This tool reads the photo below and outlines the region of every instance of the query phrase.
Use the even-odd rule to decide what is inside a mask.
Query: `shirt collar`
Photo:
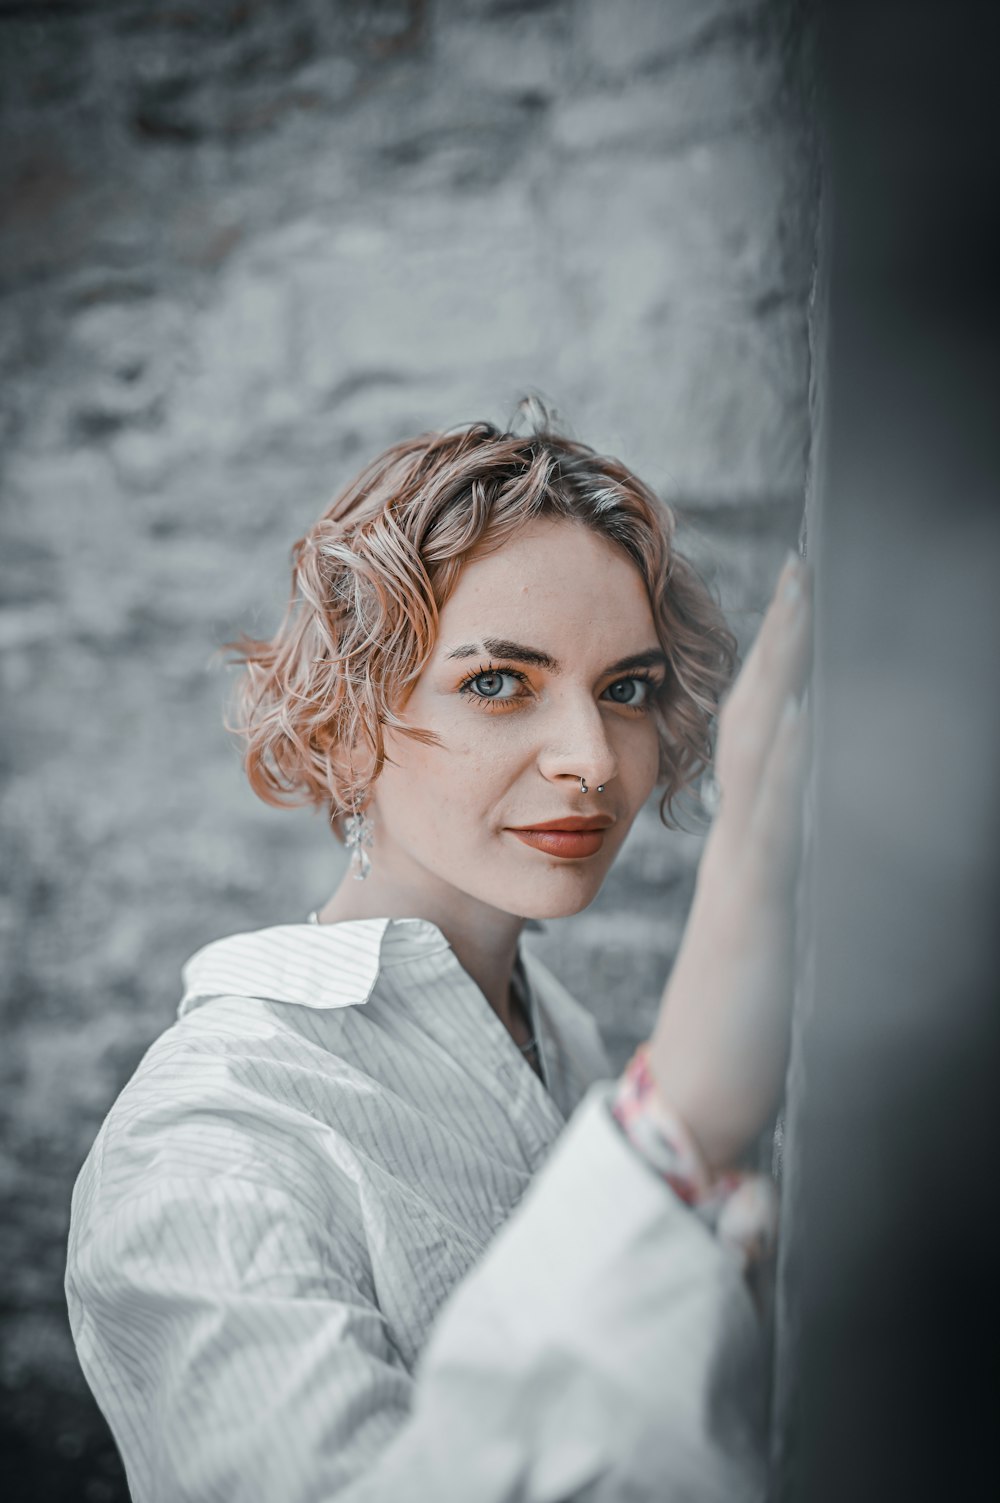
[[[296,923],[239,933],[211,942],[194,953],[182,967],[183,995],[178,1008],[179,1018],[210,997],[236,995],[293,1003],[316,1009],[337,1008],[366,1003],[383,968],[450,948],[438,926],[424,919],[398,919],[381,917],[328,924]]]

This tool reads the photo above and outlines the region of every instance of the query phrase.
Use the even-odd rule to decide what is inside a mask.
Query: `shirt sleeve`
[[[719,1242],[631,1147],[611,1115],[612,1082],[592,1085],[521,1202],[481,1259],[442,1306],[413,1376],[404,1369],[374,1299],[331,1261],[329,1231],[295,1195],[235,1175],[158,1177],[94,1224],[70,1253],[66,1294],[81,1362],[121,1449],[135,1503],[274,1503],[472,1503],[662,1500],[758,1500],[764,1493],[765,1374],[758,1318],[734,1253]]]
[[[84,1372],[111,1426],[126,1468],[133,1503],[191,1503],[217,1499],[294,1502],[335,1497],[381,1453],[407,1417],[413,1382],[394,1353],[382,1314],[352,1279],[331,1265],[331,1230],[312,1217],[301,1199],[277,1187],[226,1172],[211,1179],[157,1175],[150,1187],[131,1192],[70,1251],[66,1286],[71,1325]]]

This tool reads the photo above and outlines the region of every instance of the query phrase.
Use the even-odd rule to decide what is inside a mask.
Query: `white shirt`
[[[755,1499],[761,1495],[765,1380],[759,1322],[737,1260],[638,1156],[610,1114],[611,1072],[594,1022],[532,955],[522,951],[544,1085],[434,925],[424,921],[376,919],[331,925],[288,924],[209,943],[186,963],[179,1019],[150,1048],[105,1121],[74,1188],[66,1284],[70,1320],[81,1364],[120,1448],[135,1503],[362,1503],[553,1503],[557,1500]]]

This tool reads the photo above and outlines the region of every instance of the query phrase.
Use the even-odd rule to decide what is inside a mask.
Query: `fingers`
[[[801,851],[804,792],[810,749],[809,711],[793,697],[789,697],[783,708],[778,727],[764,767],[747,833],[753,882],[761,899],[788,903],[793,897]]]
[[[783,569],[760,630],[737,681],[720,714],[716,767],[725,818],[732,833],[745,828],[756,802],[757,791],[777,735],[785,702],[800,697],[807,679],[811,650],[811,611],[809,569],[791,554]]]
[[[789,693],[797,694],[803,687],[808,664],[809,626],[811,611],[810,573],[807,566],[791,554],[782,572],[754,644],[730,697],[729,719],[766,723],[768,744],[773,736],[784,700]]]

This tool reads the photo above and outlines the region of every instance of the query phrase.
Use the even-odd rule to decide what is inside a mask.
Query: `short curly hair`
[[[270,805],[312,805],[326,810],[336,833],[343,833],[343,817],[359,806],[384,765],[386,727],[433,743],[431,732],[401,723],[398,713],[433,652],[440,612],[470,555],[494,549],[535,518],[567,518],[583,524],[624,550],[644,579],[668,671],[655,708],[660,744],[661,819],[675,825],[674,801],[710,765],[714,718],[735,671],[737,644],[705,582],[673,546],[675,519],[669,507],[622,463],[558,432],[544,403],[527,397],[517,411],[529,415],[530,432],[518,434],[481,421],[396,442],[363,468],[292,548],[291,594],[284,619],[270,641],[243,635],[223,645],[243,667],[227,727],[244,741],[244,768],[254,792]],[[363,773],[355,770],[353,747],[368,747]]]

